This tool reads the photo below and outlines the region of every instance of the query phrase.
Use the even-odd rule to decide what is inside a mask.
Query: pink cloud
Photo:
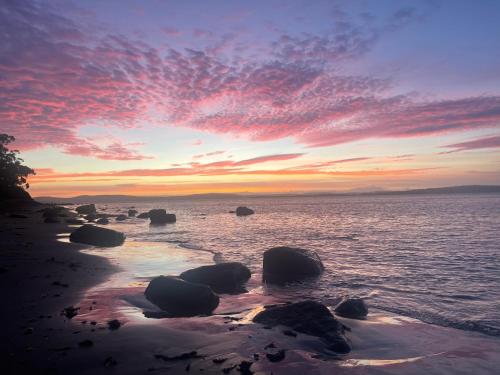
[[[500,136],[490,136],[492,137],[487,137],[459,143],[451,144],[442,147],[447,148],[451,148],[452,150],[441,153],[445,154],[471,150],[481,149],[500,148]]]
[[[500,124],[500,96],[491,95],[449,100],[420,101],[411,95],[394,96],[389,94],[390,80],[372,77],[339,75],[334,61],[356,58],[370,49],[381,33],[399,27],[420,16],[409,10],[395,14],[390,24],[379,30],[367,25],[359,27],[346,23],[338,34],[295,37],[283,35],[269,47],[271,58],[229,58],[211,50],[173,49],[159,50],[143,42],[116,35],[97,36],[82,32],[80,26],[49,7],[42,7],[30,2],[9,2],[0,13],[0,28],[4,41],[0,57],[0,74],[2,81],[0,92],[0,121],[3,131],[17,136],[19,148],[26,149],[51,145],[74,154],[125,160],[137,160],[148,158],[120,144],[113,144],[103,148],[80,138],[77,134],[80,127],[91,124],[110,124],[128,129],[146,121],[160,125],[186,127],[219,134],[229,134],[257,141],[267,141],[290,137],[298,143],[311,147],[329,146],[371,138],[399,138],[416,137],[496,127]],[[205,30],[195,30],[194,34],[200,38],[217,39]]]

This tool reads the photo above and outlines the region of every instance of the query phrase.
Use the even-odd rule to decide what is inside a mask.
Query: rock
[[[176,218],[175,214],[167,214],[165,209],[153,209],[149,211],[149,219],[150,217],[151,224],[159,224],[172,223],[176,222]]]
[[[72,232],[70,236],[70,241],[88,244],[98,246],[109,247],[118,246],[124,243],[125,237],[123,233],[109,229],[87,224],[86,224]]]
[[[96,208],[94,204],[89,204],[87,205],[78,206],[76,209],[76,211],[80,214],[95,214],[96,212]]]
[[[177,277],[169,276],[160,276],[151,280],[144,294],[148,300],[163,310],[174,316],[184,316],[209,315],[219,305],[219,297],[213,293],[212,289],[205,285],[188,282]]]
[[[54,206],[52,207],[48,207],[43,209],[41,212],[43,212],[43,217],[55,217],[60,216],[65,214],[66,208],[61,206]]]
[[[107,322],[109,330],[116,330],[120,328],[121,326],[121,322],[119,320],[115,319],[114,319]]]
[[[138,212],[137,210],[133,209],[129,209],[128,212],[128,216],[131,217],[135,217]]]
[[[78,307],[69,306],[62,310],[61,315],[63,315],[70,319],[77,315],[80,308]]]
[[[136,217],[138,218],[145,219],[149,218],[150,215],[149,212],[145,212],[140,214]]]
[[[305,301],[278,306],[268,308],[256,315],[253,319],[254,322],[266,325],[273,326],[281,325],[289,327],[295,331],[320,338],[328,347],[331,350],[338,353],[347,353],[351,350],[344,333],[344,327],[332,314],[327,307],[320,303],[312,300]]]
[[[85,221],[81,219],[75,218],[67,218],[66,221],[67,224],[76,225],[81,225],[85,223]]]
[[[263,262],[263,280],[272,283],[284,283],[294,281],[299,281],[310,277],[319,276],[324,269],[324,267],[318,255],[313,251],[299,248],[281,247],[276,247],[268,250],[264,253]]]
[[[128,217],[126,215],[122,214],[118,215],[117,214],[116,221],[123,221],[128,219]]]
[[[106,218],[101,218],[97,220],[96,223],[99,224],[104,225],[109,224],[109,220]]]
[[[358,319],[362,320],[365,319],[368,313],[368,309],[362,298],[353,297],[355,298],[345,298],[336,306],[334,310],[337,315],[348,318],[353,319]]]
[[[283,349],[281,349],[275,353],[266,353],[266,355],[267,359],[271,362],[278,362],[282,361],[285,357],[285,352],[287,352]]]
[[[56,217],[46,217],[44,220],[45,223],[60,223],[60,220]]]
[[[179,277],[184,280],[191,282],[203,284],[210,286],[216,293],[229,293],[245,291],[245,289],[241,285],[247,282],[251,275],[250,270],[243,264],[236,262],[230,262],[226,263],[223,263],[195,268],[181,273]]]
[[[98,217],[96,213],[91,213],[84,216],[84,217],[87,221],[91,222],[97,219]]]
[[[251,215],[255,213],[254,210],[251,209],[247,207],[241,206],[236,209],[236,215],[239,216],[246,216]]]

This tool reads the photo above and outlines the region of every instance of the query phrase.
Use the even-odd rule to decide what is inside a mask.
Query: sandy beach
[[[221,303],[212,316],[206,317],[153,319],[145,316],[158,310],[142,296],[148,280],[130,283],[127,269],[121,267],[106,250],[71,243],[65,239],[76,226],[44,223],[38,206],[18,213],[28,218],[13,218],[6,215],[1,216],[1,246],[0,262],[1,292],[5,300],[1,312],[4,325],[1,353],[2,374],[92,374],[187,373],[324,374],[336,373],[343,374],[446,374],[494,374],[500,366],[500,341],[496,338],[428,324],[412,319],[372,309],[366,321],[338,318],[342,323],[351,329],[347,334],[352,346],[352,352],[344,356],[332,357],[319,339],[301,333],[294,337],[284,334],[285,326],[268,329],[251,322],[251,318],[266,305],[283,302],[260,282],[260,275],[253,275],[247,286],[249,292],[237,295],[221,295]],[[185,250],[171,247],[172,271],[187,267]],[[121,252],[137,251],[152,244],[132,242],[121,247]],[[190,259],[194,266],[212,262],[210,254],[202,254]],[[285,358],[279,362],[271,362],[265,355],[285,349]],[[71,320],[61,312],[70,305],[80,309]],[[110,329],[108,322],[114,319],[120,320],[120,329]]]

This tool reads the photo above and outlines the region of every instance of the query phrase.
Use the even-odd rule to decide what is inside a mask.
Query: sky
[[[50,1],[0,0],[0,132],[16,136],[14,146],[37,174],[29,178],[31,195],[68,197],[83,194],[177,195],[185,194],[243,192],[256,193],[384,190],[474,184],[500,184],[500,2],[495,0],[345,1],[129,1]]]

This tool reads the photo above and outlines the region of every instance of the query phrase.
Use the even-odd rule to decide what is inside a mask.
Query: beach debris
[[[244,264],[237,262],[229,262],[227,263],[223,263],[195,268],[181,273],[179,277],[184,280],[191,282],[203,284],[210,286],[216,293],[235,293],[247,291],[242,286],[242,284],[246,283],[251,276],[251,272]]]
[[[135,217],[137,215],[138,211],[134,209],[129,209],[128,212],[128,216],[131,217]]]
[[[263,280],[266,282],[279,284],[289,282],[302,280],[306,278],[319,276],[323,272],[324,267],[317,253],[313,251],[299,248],[283,247],[275,247],[264,252],[263,263]]]
[[[274,353],[266,353],[266,358],[271,362],[278,362],[282,361],[285,357],[286,350],[285,349],[281,349]]]
[[[78,307],[69,306],[64,309],[63,310],[61,314],[62,315],[66,316],[69,320],[70,319],[77,315],[80,308]]]
[[[92,340],[87,339],[82,341],[78,343],[79,347],[84,348],[89,348],[93,346],[94,345]]]
[[[255,211],[245,206],[239,206],[238,208],[237,206],[236,212],[235,210],[237,216],[246,216],[251,215],[255,213]]]
[[[368,313],[368,309],[363,299],[356,297],[351,298],[345,298],[335,307],[334,312],[338,315],[346,318],[364,320],[362,319],[366,319]]]
[[[226,360],[227,362],[227,358],[221,357],[217,358],[215,358],[211,361],[216,364],[221,364],[225,362]]]
[[[326,306],[318,302],[310,300],[304,301],[267,308],[267,309],[257,314],[253,319],[254,322],[273,326],[281,325],[289,327],[298,332],[318,337],[326,344],[328,349],[341,354],[347,353],[351,350],[344,333],[344,327],[332,314]]]
[[[149,216],[151,224],[158,224],[175,223],[176,221],[176,215],[174,214],[170,214],[166,213],[166,210],[162,209],[153,209],[149,211]]]
[[[244,360],[238,365],[237,370],[238,371],[242,374],[245,375],[251,375],[255,373],[250,369],[253,363],[253,362]]]
[[[163,310],[169,313],[173,316],[183,316],[210,315],[219,303],[219,297],[213,292],[211,288],[205,285],[188,282],[177,277],[169,276],[160,276],[151,280],[145,291],[145,295],[148,300]]]
[[[107,322],[109,330],[116,330],[120,328],[121,326],[121,322],[119,320],[115,319],[114,319]]]
[[[103,362],[104,367],[109,368],[113,367],[117,365],[117,361],[111,356],[107,356]]]
[[[77,206],[75,210],[80,214],[84,214],[82,215],[89,214],[94,214],[96,213],[96,209],[95,204],[89,204],[85,205]]]
[[[155,354],[155,359],[160,359],[164,361],[174,361],[192,359],[198,359],[206,357],[202,355],[199,355],[197,351],[192,351],[173,356],[169,356],[161,354]]]
[[[110,247],[122,245],[125,239],[125,235],[123,233],[109,229],[87,224],[86,224],[72,232],[70,236],[70,241],[88,244],[97,246]]]

